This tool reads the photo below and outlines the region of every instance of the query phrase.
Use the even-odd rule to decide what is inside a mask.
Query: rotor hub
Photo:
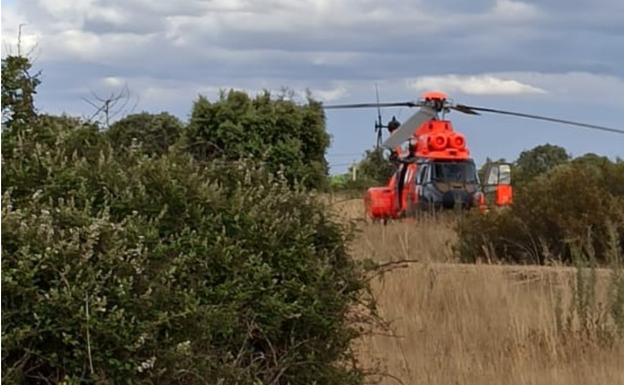
[[[429,91],[421,94],[421,100],[422,104],[430,107],[437,112],[448,112],[448,104],[447,102],[448,96],[446,93],[439,91]]]
[[[445,101],[448,99],[448,95],[446,93],[439,91],[427,91],[422,94],[421,97],[424,101]]]

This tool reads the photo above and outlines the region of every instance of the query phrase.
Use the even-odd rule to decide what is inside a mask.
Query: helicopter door
[[[486,169],[485,178],[485,183],[483,187],[483,191],[490,202],[494,197],[494,201],[497,206],[506,206],[512,204],[513,191],[511,183],[511,165],[507,163],[496,163],[491,165]]]
[[[408,165],[403,163],[396,173],[397,177],[397,181],[396,204],[395,206],[399,212],[403,209],[404,193],[404,188],[408,175]]]

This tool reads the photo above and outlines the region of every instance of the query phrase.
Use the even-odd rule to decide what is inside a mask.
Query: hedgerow
[[[371,309],[362,269],[346,254],[347,229],[330,218],[325,207],[307,192],[251,161],[202,162],[177,149],[155,157],[131,146],[126,153],[116,152],[93,128],[67,120],[41,121],[3,133],[2,202],[2,380],[7,383],[190,384],[358,384],[364,380],[350,347],[361,330],[351,321],[355,306],[364,314]]]
[[[619,239],[624,239],[624,192],[621,187],[624,176],[624,163],[589,157],[581,157],[569,163],[558,166],[515,188],[514,205],[507,209],[493,210],[487,214],[473,213],[459,222],[457,253],[465,262],[486,259],[522,263],[572,262],[572,249],[591,247],[598,263],[606,263],[610,244],[607,236],[613,228]]]

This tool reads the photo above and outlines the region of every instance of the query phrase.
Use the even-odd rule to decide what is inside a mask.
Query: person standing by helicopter
[[[402,205],[402,197],[404,181],[406,172],[408,168],[406,163],[402,161],[401,154],[402,156],[402,148],[400,145],[391,151],[390,158],[391,161],[396,164],[397,168],[396,173],[396,185],[392,187],[396,188],[395,197],[395,207],[398,212]],[[387,128],[390,135],[392,135],[401,125],[394,115],[391,120],[387,124]],[[411,152],[411,148],[407,151]]]
[[[401,123],[397,120],[395,116],[393,116],[391,120],[388,122],[386,126],[390,135],[400,127]],[[396,161],[401,154],[401,146],[397,146],[396,148],[391,151],[390,158],[391,161]]]

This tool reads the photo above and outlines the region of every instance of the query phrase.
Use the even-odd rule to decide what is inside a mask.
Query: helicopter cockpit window
[[[511,185],[511,166],[508,164],[498,164],[493,166],[488,170],[487,181],[487,185],[493,186],[498,185]]]
[[[498,168],[492,168],[489,173],[488,176],[486,185],[497,185],[498,183]]]
[[[420,185],[421,184],[425,183],[426,179],[426,175],[428,168],[428,166],[424,164],[418,168],[418,170],[416,179],[416,183]]]
[[[499,184],[510,185],[511,183],[511,166],[507,164],[501,164],[499,167]]]
[[[438,182],[450,182],[473,183],[477,183],[477,175],[474,163],[468,162],[435,162],[433,165],[433,179]]]

